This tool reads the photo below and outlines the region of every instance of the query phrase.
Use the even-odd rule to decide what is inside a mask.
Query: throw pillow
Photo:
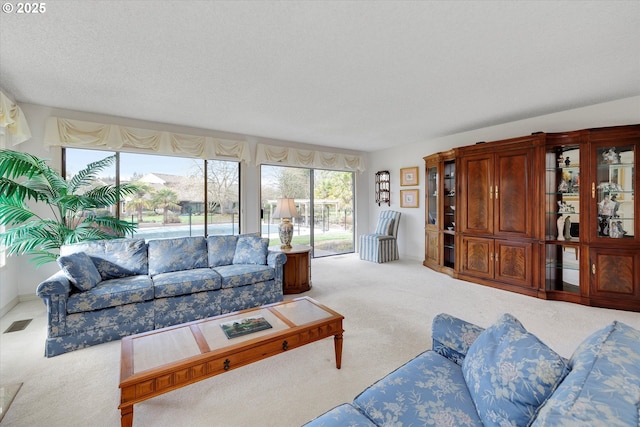
[[[99,272],[89,256],[83,252],[80,252],[58,257],[57,262],[64,273],[73,285],[81,291],[87,291],[94,287],[102,280]]]
[[[462,367],[464,377],[479,415],[485,425],[490,426],[512,425],[525,426],[530,423],[539,407],[545,402],[569,371],[565,360],[539,340],[536,336],[528,332],[516,318],[509,314],[504,314],[497,323],[486,329],[471,346],[463,362]]]
[[[394,220],[393,218],[379,218],[375,232],[375,234],[388,235],[392,235],[393,226]]]
[[[248,264],[267,265],[267,260],[269,239],[253,236],[240,236],[236,245],[236,248],[233,260],[233,264]]]

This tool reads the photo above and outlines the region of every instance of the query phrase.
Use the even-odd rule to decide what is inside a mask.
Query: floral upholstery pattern
[[[267,281],[241,287],[229,288],[224,288],[220,291],[221,305],[221,314],[242,310],[251,307],[255,307],[282,301],[282,283],[278,284],[272,280]]]
[[[221,295],[219,291],[209,292],[200,292],[188,295],[184,295],[168,298],[161,298],[153,300],[154,328],[156,329],[205,318],[215,316],[221,314]]]
[[[44,355],[51,357],[70,351],[150,330],[272,303],[282,301],[283,266],[286,261],[286,254],[268,251],[260,257],[260,264],[231,264],[236,253],[235,244],[244,236],[256,238],[257,234],[237,236],[216,236],[157,240],[123,239],[89,242],[64,246],[60,250],[64,257],[82,253],[90,259],[99,273],[90,279],[98,284],[86,291],[80,291],[63,271],[57,272],[38,285],[37,292],[47,306],[47,337]],[[260,238],[260,251],[264,244]]]
[[[619,321],[612,324],[590,335],[577,348],[570,361],[571,371],[539,412],[538,416],[532,426],[536,427],[549,426],[593,426],[598,425],[609,427],[640,426],[640,339],[640,332]]]
[[[249,264],[266,265],[267,259],[269,239],[252,236],[240,236],[238,239],[233,260],[233,264]]]
[[[375,427],[375,424],[350,404],[343,404],[336,407],[327,412],[320,417],[305,424],[305,427]]]
[[[177,271],[158,274],[152,277],[155,291],[155,298],[161,298],[195,293],[205,291],[221,289],[221,277],[217,272],[208,268],[199,268],[182,271]]]
[[[208,262],[209,267],[214,267],[232,264],[235,253],[238,236],[236,235],[221,235],[217,236],[210,236],[207,238]]]
[[[102,279],[100,274],[91,259],[86,253],[81,252],[79,253],[75,253],[65,256],[61,256],[57,258],[57,263],[74,286],[81,291],[87,291],[97,285]]]
[[[147,245],[143,239],[115,239],[111,240],[103,240],[78,243],[69,245],[65,245],[60,248],[60,255],[64,256],[73,253],[83,252],[89,255],[104,280],[135,275],[144,275],[148,274],[148,260]]]
[[[187,237],[179,238],[150,240],[148,244],[149,268],[149,275],[153,276],[162,273],[208,267],[208,259],[207,242],[205,238],[201,236],[195,237]]]
[[[569,362],[556,354],[531,334],[511,315],[503,315],[494,326],[485,329],[446,314],[438,314],[432,322],[433,350],[426,351],[362,392],[351,405],[344,404],[332,409],[304,426],[368,426],[367,420],[377,426],[413,426],[454,427],[472,425],[522,427],[601,427],[640,426],[640,331],[618,322],[592,334],[580,344]],[[516,404],[509,399],[526,398]],[[506,377],[510,383],[501,388]],[[539,401],[541,405],[537,411],[533,408]]]
[[[526,331],[523,325],[510,314],[504,314],[496,323],[481,333],[471,346],[462,364],[462,372],[478,412],[485,425],[503,425],[526,426],[534,417],[537,410],[553,392],[558,384],[566,375],[569,369],[564,359],[544,344],[534,335]]]
[[[148,276],[139,275],[122,278],[107,280],[102,282],[97,286],[85,292],[80,292],[70,295],[67,301],[67,313],[74,313],[87,312],[117,306],[139,302],[152,300],[154,297],[153,283]]]
[[[354,399],[354,405],[376,424],[388,426],[432,425],[437,426],[483,426],[463,379],[460,366],[433,351],[426,351],[367,389]]]
[[[120,339],[125,336],[152,330],[154,325],[152,301],[140,303],[129,304],[92,312],[70,314],[64,317],[63,323],[56,325],[55,330],[59,335],[49,335],[45,344],[45,356],[51,357],[75,350],[106,342]]]
[[[470,347],[477,338],[485,329],[450,315],[442,313],[435,316],[432,325],[432,336],[433,342],[432,349],[443,356],[444,356],[461,366],[464,359]]]
[[[244,265],[229,265],[217,267],[212,269],[222,277],[222,288],[227,288],[243,286],[247,284],[251,284],[268,281],[274,279],[275,276],[274,269],[264,265],[242,264]]]

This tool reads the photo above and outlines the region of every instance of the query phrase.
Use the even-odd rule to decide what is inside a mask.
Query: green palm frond
[[[14,181],[4,177],[0,177],[0,204],[10,200],[15,200],[19,201],[26,200],[37,200],[41,199],[40,193],[26,185]]]
[[[112,165],[115,160],[115,155],[112,155],[101,160],[93,162],[88,165],[73,176],[69,181],[68,186],[70,191],[73,192],[77,191],[84,187],[92,185],[99,177],[99,172]]]
[[[0,223],[6,225],[12,226],[18,224],[26,222],[36,215],[33,212],[25,206],[23,202],[19,200],[0,200]]]
[[[90,164],[67,182],[53,169],[42,160],[31,154],[0,149],[0,224],[13,227],[0,235],[0,243],[6,248],[9,255],[32,254],[31,261],[38,265],[54,261],[61,245],[89,240],[108,239],[125,236],[134,232],[137,227],[136,223],[120,220],[111,216],[79,216],[81,212],[104,208],[116,204],[126,196],[134,193],[138,190],[136,185],[130,184],[118,186],[100,186],[89,190],[83,194],[78,193],[83,189],[92,186],[97,178],[99,172],[113,163],[115,156],[110,156],[104,159]],[[53,209],[53,218],[42,218],[30,211],[27,205],[28,200],[47,203]]]

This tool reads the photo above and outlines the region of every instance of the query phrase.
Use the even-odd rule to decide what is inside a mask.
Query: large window
[[[103,207],[110,211],[112,215],[137,223],[136,237],[149,238],[158,238],[220,234],[239,234],[240,167],[238,162],[126,153],[118,153],[114,165],[109,169],[102,172],[99,178],[102,184],[135,182],[141,190],[124,200],[117,206]],[[114,152],[66,148],[64,152],[64,170],[66,177],[70,177],[93,162],[114,154]]]
[[[298,216],[291,220],[294,226],[292,244],[310,245],[313,249],[313,256],[317,257],[354,252],[354,229],[353,224],[354,212],[353,205],[354,174],[350,172],[262,165],[261,174],[262,235],[270,237],[270,245],[280,245],[278,230],[280,219],[273,218],[278,198],[294,198]]]

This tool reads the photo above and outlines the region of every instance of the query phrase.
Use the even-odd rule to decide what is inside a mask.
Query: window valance
[[[257,144],[256,164],[278,164],[290,166],[326,169],[337,170],[356,171],[361,172],[365,170],[364,163],[362,156],[337,153],[307,150],[289,147],[276,146],[261,144]]]
[[[17,145],[31,138],[31,133],[24,114],[18,105],[10,99],[0,90],[0,134],[6,138],[7,145]]]
[[[44,142],[45,146],[60,146],[80,148],[96,148],[136,152],[152,152],[156,154],[172,155],[206,159],[219,159],[243,161],[249,163],[252,158],[246,141],[227,140],[205,136],[183,134],[161,131],[67,119],[56,117],[51,117],[47,119]]]

